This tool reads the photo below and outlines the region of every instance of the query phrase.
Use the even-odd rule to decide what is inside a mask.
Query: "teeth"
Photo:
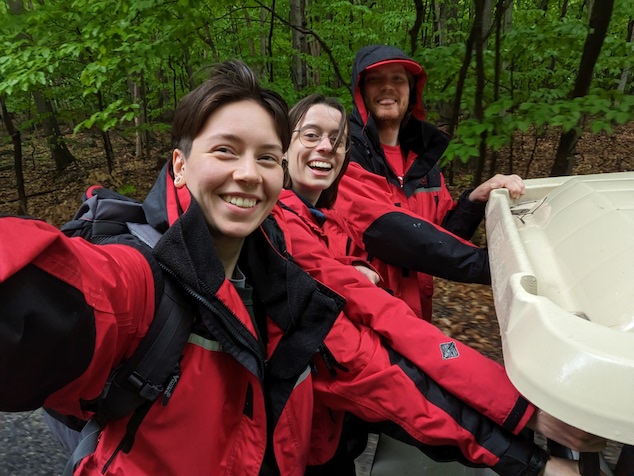
[[[228,196],[222,196],[223,200],[241,208],[253,208],[256,204],[256,200],[247,198]]]
[[[330,164],[326,162],[316,161],[314,161],[309,164],[309,167],[314,168],[326,169],[328,170],[332,169],[332,164]]]

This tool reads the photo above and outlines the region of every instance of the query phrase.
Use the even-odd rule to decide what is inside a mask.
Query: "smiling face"
[[[250,99],[224,105],[214,111],[192,143],[191,151],[186,158],[180,149],[175,149],[173,155],[173,167],[176,187],[186,186],[200,205],[219,252],[225,247],[239,248],[244,238],[256,229],[269,214],[276,202],[282,187],[283,173],[281,165],[282,145],[271,116],[263,107]]]
[[[322,192],[328,188],[336,179],[341,171],[345,156],[345,143],[335,151],[332,146],[331,141],[337,138],[342,121],[345,120],[340,111],[324,104],[314,104],[306,113],[300,123],[293,125],[294,132],[291,139],[291,143],[287,153],[288,171],[292,180],[292,189],[314,205]],[[312,148],[305,146],[300,139],[300,134],[304,137],[313,138],[319,137],[318,143]]]
[[[365,71],[363,81],[363,96],[366,107],[373,117],[379,128],[398,128],[406,114],[409,104],[410,87],[406,70],[401,64],[385,64]]]

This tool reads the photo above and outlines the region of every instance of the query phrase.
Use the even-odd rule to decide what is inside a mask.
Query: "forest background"
[[[351,109],[350,74],[356,50],[374,42],[398,46],[422,64],[429,75],[423,99],[429,121],[445,129],[453,139],[442,161],[451,191],[457,191],[497,173],[517,173],[526,178],[634,170],[634,89],[631,72],[634,59],[634,0],[217,0],[202,2],[191,0],[1,0],[0,9],[0,213],[28,213],[60,226],[77,208],[85,188],[98,182],[139,200],[145,196],[163,163],[170,157],[169,127],[177,100],[205,79],[212,64],[228,59],[240,58],[256,70],[263,83],[279,93],[291,104],[313,91],[337,97]],[[490,287],[437,281],[433,320],[445,331],[497,360],[502,361]],[[41,421],[19,416],[16,425],[0,424],[0,459],[7,474],[53,474],[66,457],[54,446],[30,447],[41,438]],[[18,446],[15,441],[31,420],[35,424]]]
[[[183,95],[205,79],[211,65],[225,59],[240,58],[254,68],[266,85],[278,91],[290,104],[313,91],[338,97],[350,108],[349,74],[356,50],[375,42],[399,46],[426,67],[429,78],[424,96],[429,121],[444,127],[453,139],[443,159],[450,184],[460,180],[477,183],[496,172],[517,173],[525,177],[578,173],[577,141],[581,138],[592,141],[618,136],[634,117],[634,96],[630,72],[634,58],[634,0],[288,0],[251,0],[200,2],[188,0],[136,0],[132,3],[109,0],[7,0],[0,2],[0,109],[3,125],[0,136],[0,170],[13,171],[0,196],[0,210],[11,212],[42,212],[28,200],[46,193],[36,176],[25,182],[24,175],[38,170],[60,185],[79,167],[86,171],[102,170],[113,175],[123,159],[161,165],[170,153],[167,133],[174,106]],[[586,167],[580,173],[631,169],[631,158],[617,150],[598,170]],[[113,183],[120,191],[133,195],[146,191],[136,183]],[[60,215],[43,217],[55,223],[66,219]]]

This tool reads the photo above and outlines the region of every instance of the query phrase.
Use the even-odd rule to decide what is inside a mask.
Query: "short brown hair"
[[[254,72],[244,63],[236,60],[219,63],[214,69],[209,79],[187,94],[179,103],[175,110],[171,136],[172,148],[181,150],[188,158],[194,140],[202,130],[209,117],[220,107],[230,103],[246,100],[252,100],[264,108],[272,117],[275,127],[275,132],[281,141],[283,151],[287,151],[290,141],[290,130],[288,118],[288,106],[282,97],[275,92],[261,87]]]

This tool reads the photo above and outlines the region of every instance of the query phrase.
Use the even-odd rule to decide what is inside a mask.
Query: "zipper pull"
[[[338,362],[334,357],[330,351],[326,346],[322,344],[319,348],[319,352],[332,378],[336,377],[337,373],[336,369],[339,369],[345,372],[349,372],[349,369],[344,366]]]
[[[404,184],[404,178],[401,174],[401,176],[397,176],[397,178],[400,184],[400,187],[403,188]]]

